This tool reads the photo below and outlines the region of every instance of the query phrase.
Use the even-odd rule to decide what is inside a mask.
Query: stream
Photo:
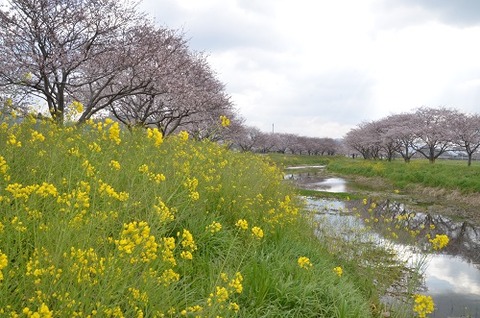
[[[348,228],[356,230],[366,237],[373,238],[376,242],[392,246],[400,253],[399,257],[414,262],[418,259],[423,259],[423,277],[421,293],[432,297],[435,304],[435,310],[429,317],[447,318],[462,317],[480,318],[480,227],[466,220],[455,220],[441,213],[436,203],[435,213],[425,208],[405,203],[409,201],[394,193],[390,196],[383,193],[382,198],[375,201],[368,198],[360,200],[343,200],[306,197],[309,208],[316,212],[316,217],[321,219],[329,228],[337,229],[341,228],[343,233],[349,233]],[[290,167],[284,179],[292,180],[299,188],[318,191],[341,193],[355,193],[355,189],[343,178],[325,176],[321,166],[317,166],[318,172],[312,172],[310,166],[308,172],[302,172],[302,167]],[[441,250],[426,253],[424,247],[428,245],[428,235],[433,238],[437,234],[446,234],[450,239],[448,245]],[[344,239],[349,239],[348,234],[342,234]]]

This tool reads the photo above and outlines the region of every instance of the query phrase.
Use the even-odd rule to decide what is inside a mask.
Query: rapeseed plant
[[[339,277],[341,277],[343,275],[343,271],[342,267],[338,266],[334,268],[333,269],[334,273]]]
[[[271,257],[281,242],[284,251],[296,251],[288,237],[299,224],[305,224],[299,205],[290,188],[283,185],[280,170],[262,158],[249,154],[234,153],[209,141],[195,143],[186,131],[164,139],[159,130],[124,132],[118,123],[111,120],[88,120],[85,126],[55,126],[52,121],[27,118],[21,123],[8,117],[0,126],[0,219],[0,314],[5,316],[58,317],[167,317],[179,315],[194,316],[251,316],[270,309],[272,305],[256,305],[250,300],[256,291],[255,280],[268,281],[268,273],[254,274],[255,268],[267,258],[274,272],[302,271],[298,266],[287,267],[283,257]],[[316,297],[321,294],[321,273],[316,273],[313,291],[286,290],[287,294],[309,295],[315,302],[299,306],[315,306],[325,300]],[[364,297],[355,288],[346,288],[336,296],[347,304],[358,304]],[[355,305],[359,317],[369,316],[368,307]],[[280,317],[285,304],[278,303],[277,308]],[[300,237],[307,232],[303,227],[294,237]],[[72,103],[71,108],[79,110],[80,106]],[[307,254],[318,253],[319,249],[313,249]],[[285,259],[296,259],[298,253]]]
[[[435,237],[435,238],[429,240],[429,241],[432,245],[432,247],[434,250],[438,250],[442,249],[449,244],[449,240],[448,236],[443,234],[441,235],[437,234]]]
[[[297,262],[299,267],[304,269],[308,269],[312,267],[313,265],[308,257],[302,256],[298,258]]]
[[[429,296],[418,294],[413,295],[414,300],[414,304],[413,311],[417,314],[419,318],[423,318],[428,317],[426,316],[434,311],[434,303],[431,296]]]

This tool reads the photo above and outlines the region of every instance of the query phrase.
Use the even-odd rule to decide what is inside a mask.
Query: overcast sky
[[[362,121],[370,121],[423,106],[456,108],[465,112],[480,112],[480,0],[225,0],[144,0],[141,8],[155,18],[158,25],[183,31],[193,50],[206,52],[209,56],[209,62],[226,88],[241,116],[246,119],[246,124],[270,133],[273,123],[275,132],[293,133],[305,136],[339,138]]]

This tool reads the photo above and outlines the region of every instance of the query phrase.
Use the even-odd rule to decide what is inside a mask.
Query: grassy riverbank
[[[90,123],[85,126],[60,128],[32,119],[21,125],[4,122],[0,125],[0,246],[0,312],[2,316],[79,317],[231,317],[381,317],[377,291],[373,284],[375,268],[359,268],[357,260],[331,251],[331,242],[320,242],[314,235],[310,216],[300,211],[301,204],[291,195],[294,191],[282,182],[282,172],[259,156],[231,152],[213,143],[191,141],[185,132],[164,140],[156,131],[123,132],[113,121]]]
[[[416,190],[416,186],[432,189],[454,191],[467,196],[472,194],[477,195],[480,191],[480,162],[475,161],[469,168],[463,160],[437,160],[435,164],[431,164],[425,159],[416,159],[407,164],[402,160],[398,159],[391,162],[376,160],[353,159],[344,157],[311,156],[272,154],[268,156],[278,164],[285,167],[300,165],[325,165],[328,171],[345,175],[360,176],[370,178],[381,178],[387,182],[391,188],[402,190]]]
[[[474,162],[469,168],[464,161],[448,160],[437,160],[435,164],[430,164],[428,160],[420,159],[413,160],[407,164],[400,160],[396,160],[391,162],[385,161],[373,161],[360,159],[338,158],[329,162],[328,167],[329,171],[345,174],[349,174],[360,175],[368,177],[381,177],[390,181],[396,188],[403,189],[410,187],[413,184],[418,184],[425,187],[440,188],[459,191],[464,194],[480,193],[480,163]]]

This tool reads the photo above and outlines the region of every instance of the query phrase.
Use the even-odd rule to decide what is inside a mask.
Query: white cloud
[[[272,123],[278,123],[279,127],[288,127],[284,132],[323,137],[339,137],[361,121],[378,119],[389,114],[412,110],[420,106],[448,106],[471,112],[478,108],[480,69],[480,24],[480,16],[468,12],[476,6],[467,0],[460,1],[453,15],[450,2],[441,0],[440,8],[429,7],[428,2],[371,0],[366,1],[346,0],[333,1],[285,0],[210,0],[206,1],[184,0],[147,0],[144,4],[162,25],[186,30],[192,48],[210,53],[209,61],[226,87],[241,115],[246,118],[246,123],[270,132]]]

